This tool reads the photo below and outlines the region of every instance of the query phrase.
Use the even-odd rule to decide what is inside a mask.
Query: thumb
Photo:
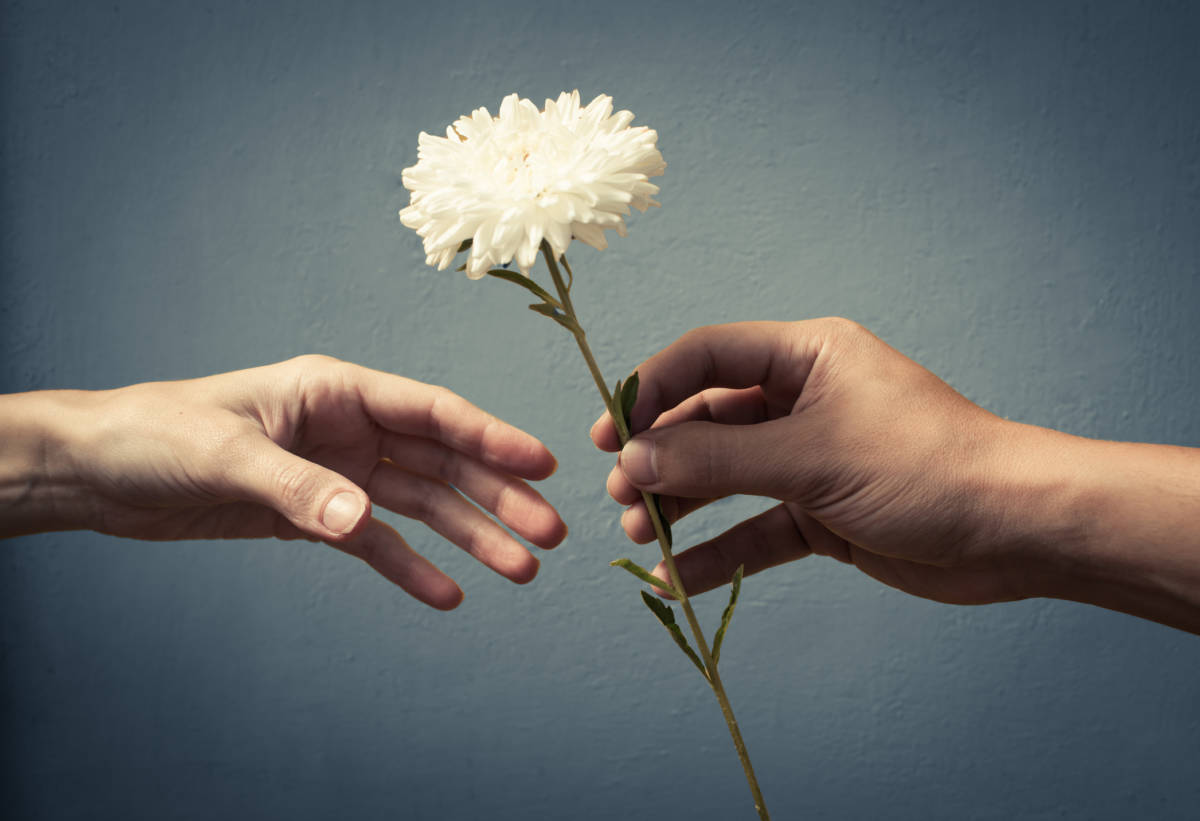
[[[791,423],[794,419],[786,418],[750,425],[726,425],[708,422],[690,422],[649,430],[630,440],[619,454],[619,465],[629,482],[640,489],[663,495],[697,498],[713,498],[736,494],[750,494],[785,499],[796,498],[805,481]]]
[[[322,540],[342,541],[369,519],[370,499],[363,490],[340,474],[291,453],[268,440],[264,440],[251,458],[244,461],[244,466],[235,479],[242,493],[251,500],[272,508],[303,532]]]

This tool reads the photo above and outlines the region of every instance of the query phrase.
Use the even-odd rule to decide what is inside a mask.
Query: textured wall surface
[[[137,381],[197,376],[317,351],[446,385],[546,440],[562,467],[542,488],[573,528],[530,587],[512,586],[415,523],[399,525],[411,542],[459,580],[468,597],[451,615],[426,610],[360,564],[319,545],[261,542],[151,544],[82,533],[40,535],[0,544],[1,781],[5,818],[751,818],[746,789],[712,697],[638,602],[633,580],[605,565],[618,555],[652,556],[624,540],[603,483],[612,459],[593,450],[585,434],[600,409],[585,370],[561,329],[528,313],[516,288],[425,269],[417,236],[398,225],[401,169],[416,162],[416,135],[515,90],[538,101],[565,89],[607,94],[661,134],[663,207],[632,219],[630,237],[603,253],[574,249],[578,301],[602,364],[613,378],[696,324],[755,318],[854,317],[999,415],[1092,436],[1200,445],[1200,60],[1200,14],[1193,3],[700,3],[446,2],[5,3],[1,20],[0,390],[109,387]],[[1106,819],[1194,817],[1200,798],[1200,639],[1087,606],[1043,600],[965,610],[906,597],[827,559],[810,559],[748,580],[725,654],[726,679],[776,818]],[[680,544],[699,540],[763,505],[739,498],[692,517],[676,531]],[[700,607],[712,625],[722,601]]]

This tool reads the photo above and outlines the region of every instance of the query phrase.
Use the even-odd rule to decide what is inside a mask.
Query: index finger
[[[631,433],[636,434],[649,428],[661,413],[673,408],[691,396],[711,387],[738,388],[761,386],[768,396],[785,394],[793,398],[799,395],[820,349],[819,335],[804,327],[809,322],[782,322],[756,321],[701,327],[688,332],[673,343],[638,366],[639,388],[637,400],[631,415]],[[596,446],[611,451],[619,449],[618,437],[610,415],[604,414],[590,432]]]
[[[366,413],[381,426],[395,433],[422,436],[439,441],[494,468],[527,479],[544,479],[558,466],[551,452],[535,437],[485,411],[446,388],[359,366],[353,366],[357,390]]]

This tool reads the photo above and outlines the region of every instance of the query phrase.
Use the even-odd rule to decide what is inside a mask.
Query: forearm
[[[1030,506],[1030,522],[1040,527],[1045,542],[1041,547],[1056,558],[1047,595],[1089,603],[1136,615],[1200,634],[1200,449],[1161,445],[1099,441],[1034,429],[1025,435],[1033,441],[1038,463],[1028,468],[1027,501]]]
[[[45,531],[79,529],[87,526],[88,493],[72,467],[76,453],[74,430],[86,416],[83,406],[89,393],[81,391],[42,391],[0,396],[0,538]]]

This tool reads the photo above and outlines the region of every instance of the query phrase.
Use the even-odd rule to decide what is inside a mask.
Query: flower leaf
[[[709,680],[709,675],[702,662],[688,643],[675,619],[673,611],[669,606],[645,591],[641,591],[642,600],[668,631],[679,648],[684,652],[705,678]]]
[[[629,439],[629,430],[627,421],[621,411],[621,403],[620,399],[623,388],[623,384],[622,380],[617,380],[612,391],[609,410],[622,442],[622,444]]]
[[[636,370],[624,383],[619,393],[619,403],[622,416],[625,421],[627,430],[632,434],[631,415],[632,410],[636,402],[639,384],[639,377]]]
[[[739,565],[732,578],[729,602],[723,612],[720,625],[715,635],[713,644],[712,655],[714,666],[719,662],[721,648],[725,634],[736,606],[744,571],[744,565]]]
[[[665,535],[668,549],[673,546],[673,537],[669,521],[663,510],[660,496],[656,494],[649,494],[660,521]]]
[[[468,238],[463,240],[455,254],[471,249],[473,242],[473,238]]]
[[[656,577],[626,557],[610,562],[610,566],[617,567],[624,569],[644,582],[667,593],[676,599],[682,599],[681,594],[669,583]]]
[[[560,312],[554,305],[547,303],[529,304],[530,309],[536,312],[552,319],[574,334],[582,332],[578,324],[570,317]]]
[[[501,268],[487,270],[487,274],[521,286],[554,308],[561,308],[560,304],[544,289],[531,279],[517,272]]]

